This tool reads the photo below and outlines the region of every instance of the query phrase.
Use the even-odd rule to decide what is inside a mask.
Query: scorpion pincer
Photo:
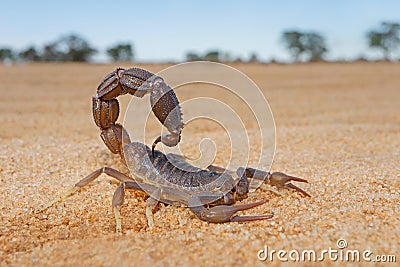
[[[261,187],[279,194],[275,189],[264,187],[266,184],[294,189],[306,196],[311,196],[306,192],[292,184],[291,181],[304,182],[308,180],[291,176],[278,172],[271,173],[247,167],[240,168],[235,172],[211,165],[206,170],[195,167],[184,161],[181,156],[170,154],[166,155],[154,148],[159,141],[168,146],[174,146],[179,143],[183,122],[178,100],[172,89],[164,82],[162,78],[139,68],[126,69],[118,69],[106,76],[97,89],[97,94],[93,98],[93,114],[96,125],[101,129],[101,138],[112,153],[119,154],[129,169],[133,178],[109,167],[103,167],[93,172],[78,182],[71,188],[36,210],[40,212],[63,200],[86,185],[104,173],[116,179],[121,182],[114,194],[112,202],[116,223],[116,233],[122,233],[120,209],[124,200],[125,190],[135,190],[144,192],[150,196],[146,202],[146,215],[149,228],[154,227],[153,216],[153,211],[159,202],[187,207],[201,220],[212,223],[241,222],[269,219],[274,216],[270,214],[249,216],[238,216],[237,212],[249,209],[264,204],[268,200],[263,200],[253,203],[238,205],[233,204],[248,197],[251,179],[264,181]],[[116,97],[127,93],[141,97],[149,92],[153,112],[162,124],[169,130],[170,134],[161,136],[156,139],[151,148],[140,142],[131,142],[128,134],[122,125],[116,123],[119,113],[119,105]]]

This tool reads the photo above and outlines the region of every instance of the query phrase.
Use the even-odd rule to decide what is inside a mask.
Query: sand
[[[133,266],[137,265],[162,266],[190,265],[211,266],[261,266],[282,263],[277,259],[260,261],[256,255],[267,246],[269,250],[311,250],[338,249],[337,240],[346,239],[347,249],[363,251],[367,249],[373,252],[371,258],[379,254],[396,255],[399,263],[400,231],[400,63],[323,63],[291,65],[233,65],[253,79],[259,86],[271,105],[277,128],[277,149],[272,169],[308,179],[310,184],[297,184],[311,194],[312,198],[306,198],[293,191],[279,190],[284,196],[279,197],[270,192],[258,191],[242,202],[247,203],[268,197],[270,202],[245,213],[257,214],[274,213],[274,219],[243,224],[234,223],[211,224],[200,221],[186,208],[160,205],[154,216],[155,228],[148,229],[145,214],[145,195],[128,191],[122,210],[124,235],[115,236],[115,223],[111,206],[112,194],[119,183],[103,174],[90,186],[39,214],[33,213],[34,207],[45,203],[95,169],[105,166],[128,172],[117,156],[110,153],[102,142],[91,115],[91,98],[102,78],[118,65],[62,64],[32,64],[12,66],[0,66],[0,180],[0,266]],[[196,132],[220,142],[222,137],[211,128],[206,127]],[[144,65],[140,67],[156,72],[166,67],[162,65]],[[124,97],[120,104],[126,107],[130,97]],[[186,143],[188,153],[196,147]],[[160,124],[153,124],[154,132],[159,131]],[[218,154],[217,163],[224,161],[222,154]],[[327,257],[324,262],[329,265],[335,263]]]

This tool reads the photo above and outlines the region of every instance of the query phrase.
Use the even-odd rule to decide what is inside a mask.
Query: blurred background
[[[101,63],[108,63],[114,61],[131,61],[141,63],[171,63],[196,60],[205,60],[225,62],[257,62],[264,63],[277,62],[284,63],[318,61],[396,61],[400,59],[400,2],[393,0],[356,0],[314,1],[310,0],[298,1],[189,1],[99,1],[89,0],[87,1],[3,1],[0,22],[0,61],[5,63],[41,61],[71,61]]]

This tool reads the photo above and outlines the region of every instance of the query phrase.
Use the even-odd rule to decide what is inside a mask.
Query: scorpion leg
[[[269,219],[274,216],[271,214],[264,215],[244,216],[235,215],[238,211],[242,211],[256,207],[261,205],[267,202],[269,200],[263,200],[256,202],[247,204],[230,206],[226,205],[221,205],[212,207],[208,209],[204,207],[203,203],[207,203],[207,196],[205,196],[206,201],[204,201],[203,196],[194,195],[188,202],[189,207],[194,214],[201,220],[212,223],[238,222],[245,222],[252,221]]]
[[[302,189],[292,184],[291,181],[301,182],[306,183],[308,183],[308,181],[304,179],[292,176],[290,176],[280,172],[273,172],[272,174],[271,172],[269,179],[269,183],[270,185],[274,185],[278,187],[282,187],[289,188],[293,189],[308,197],[312,196]]]
[[[121,235],[122,231],[122,226],[120,210],[124,200],[125,195],[125,191],[126,189],[135,190],[143,192],[149,192],[148,190],[155,192],[155,191],[160,190],[159,189],[151,185],[146,184],[137,182],[135,181],[123,181],[118,187],[114,193],[112,203],[115,218],[116,222],[116,233]],[[146,216],[147,214],[147,206],[146,208]],[[156,205],[159,202],[157,201]]]
[[[258,175],[253,172],[249,172],[251,168],[239,168],[237,171],[237,175],[243,175],[243,170],[245,170],[245,176],[250,179],[256,179],[261,180],[263,181],[268,173],[262,171],[258,171],[263,173]],[[235,173],[235,172],[226,169],[218,166],[213,165],[209,165],[207,168],[208,170],[213,171],[218,173],[222,173],[226,172],[234,177]],[[277,195],[281,196],[282,194],[278,191],[270,186],[266,186],[265,184],[260,184],[259,188],[265,191],[269,191],[272,192]],[[254,170],[256,169],[251,169]],[[255,187],[254,185],[253,188]]]
[[[97,178],[103,173],[104,173],[122,182],[129,181],[134,181],[134,179],[114,169],[107,167],[103,167],[91,173],[82,179],[78,182],[72,187],[67,190],[59,196],[55,198],[49,202],[43,205],[36,208],[35,207],[35,212],[41,212],[47,209],[52,206],[59,201],[61,202],[80,189],[96,179]]]
[[[122,203],[123,204],[125,193],[125,189],[126,183],[124,182],[119,185],[114,193],[112,201],[112,205],[116,222],[116,234],[121,234],[122,232],[122,225],[120,211]]]
[[[125,190],[134,190],[141,191],[146,193],[153,192],[148,199],[146,203],[146,215],[148,222],[149,229],[154,226],[153,219],[153,210],[160,200],[161,201],[172,204],[177,203],[185,204],[188,197],[188,195],[183,192],[170,188],[159,188],[155,186],[149,184],[136,182],[137,181],[125,181],[119,185],[114,194],[112,202],[116,223],[116,233],[121,235],[122,231],[122,227],[120,211],[121,207],[123,203],[125,194]]]
[[[237,172],[237,173],[241,173],[245,172],[246,177],[259,180],[265,180],[269,185],[273,185],[279,187],[289,188],[294,189],[304,195],[304,196],[311,197],[311,195],[306,192],[302,189],[292,184],[291,181],[301,182],[305,183],[309,183],[306,179],[290,176],[281,172],[275,172],[271,173],[259,170],[252,168],[239,168]]]
[[[150,229],[153,228],[154,224],[153,217],[153,212],[154,208],[158,205],[162,191],[162,189],[160,188],[158,188],[150,195],[146,202],[146,216],[148,223],[148,225]]]
[[[272,173],[252,168],[247,168],[239,167],[236,173],[240,176],[244,173],[246,177],[250,179],[254,179],[264,181],[270,185],[273,186],[289,188],[293,189],[303,194],[304,196],[311,197],[311,195],[306,192],[302,189],[298,187],[290,182],[293,181],[307,183],[309,182],[305,179],[299,178],[298,177],[290,176],[280,172],[274,172]],[[233,172],[218,166],[210,165],[208,167],[209,171],[214,171],[218,173],[228,172],[229,174],[233,174]],[[270,187],[266,187],[264,183],[261,186],[262,189],[270,191],[278,195],[281,195],[281,193]]]

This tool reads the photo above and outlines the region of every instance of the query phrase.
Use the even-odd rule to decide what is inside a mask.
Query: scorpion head
[[[249,191],[249,182],[246,176],[244,175],[242,175],[238,180],[235,186],[236,194],[236,200],[241,200],[247,198],[247,195]]]

